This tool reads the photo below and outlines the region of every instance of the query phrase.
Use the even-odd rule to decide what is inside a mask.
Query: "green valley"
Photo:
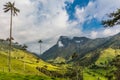
[[[78,55],[74,53],[74,55],[70,55],[72,56],[67,60],[66,59],[62,57],[58,57],[55,59],[44,61],[34,54],[28,51],[24,48],[24,44],[23,46],[15,43],[12,43],[11,63],[11,72],[8,72],[8,54],[9,48],[8,44],[9,42],[5,40],[1,39],[0,42],[0,79],[5,80],[26,80],[26,79],[33,80],[77,80],[81,79],[86,80],[115,80],[115,76],[117,76],[114,74],[118,68],[113,64],[117,63],[114,61],[120,54],[120,49],[116,48],[115,47],[114,49],[115,45],[111,47],[106,48],[102,47],[98,49],[98,48],[94,50],[87,53],[83,57],[79,58],[79,55]],[[113,45],[115,43],[113,43],[109,45]],[[96,60],[91,58],[95,58],[96,56]],[[99,55],[97,58],[96,55]]]
[[[12,2],[13,0],[8,1],[6,0],[2,0],[0,3],[0,80],[120,80],[120,11],[119,6],[120,0],[62,0],[16,0]],[[117,9],[115,12],[110,12],[115,9]]]

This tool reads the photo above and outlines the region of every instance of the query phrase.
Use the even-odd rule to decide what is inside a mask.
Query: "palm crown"
[[[42,40],[37,41],[40,43],[42,43]]]
[[[5,13],[9,11],[11,11],[11,13],[14,17],[16,15],[18,14],[16,13],[21,11],[15,7],[15,2],[11,3],[12,2],[9,2],[5,4],[4,7],[4,11]]]

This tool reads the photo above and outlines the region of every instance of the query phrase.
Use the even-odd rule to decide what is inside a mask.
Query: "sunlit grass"
[[[101,51],[101,55],[100,56],[96,62],[96,64],[100,65],[98,64],[103,63],[110,61],[118,55],[120,55],[120,50],[118,49],[114,50],[116,49],[109,48],[103,51]]]

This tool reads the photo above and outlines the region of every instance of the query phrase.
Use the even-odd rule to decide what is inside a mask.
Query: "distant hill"
[[[76,61],[81,63],[81,64],[85,62],[93,63],[94,62],[98,59],[101,54],[101,50],[102,51],[109,48],[116,49],[120,47],[120,33],[118,34],[116,34],[116,35],[104,38],[90,39],[91,38],[81,37],[73,37],[72,39],[66,36],[60,36],[60,37],[55,45],[53,46],[41,55],[40,57],[45,60],[53,60],[57,58],[57,57],[61,57],[65,59],[69,62]],[[75,54],[78,56],[74,59],[71,57]],[[87,55],[92,55],[88,58],[85,57],[87,56],[89,56]]]

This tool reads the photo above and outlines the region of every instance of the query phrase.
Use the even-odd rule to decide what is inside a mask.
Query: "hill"
[[[71,38],[65,36],[61,36],[56,44],[48,50],[43,54],[40,56],[41,58],[54,64],[58,63],[61,64],[66,63],[70,65],[71,64],[74,69],[73,69],[74,71],[78,70],[81,75],[80,79],[81,77],[84,80],[119,80],[120,78],[120,62],[119,64],[120,56],[120,33],[116,34],[116,35],[104,38],[91,39],[84,37],[75,37],[71,39]],[[73,79],[73,80],[77,79],[77,77]],[[69,68],[67,72],[70,70]],[[80,72],[79,70],[80,67]],[[77,76],[77,73],[76,74]]]
[[[43,73],[43,70],[46,70],[46,72],[51,72],[49,71],[54,72],[56,72],[54,71],[60,72],[60,69],[62,69],[56,66],[54,66],[48,63],[43,61],[44,60],[39,59],[38,57],[26,50],[25,49],[22,45],[20,45],[17,43],[12,43],[12,47],[11,60],[11,71],[9,74],[8,69],[8,56],[9,46],[9,42],[5,40],[1,39],[0,40],[0,80],[14,80],[12,79],[17,80],[54,80],[52,79],[57,80],[62,80],[64,79],[54,78],[54,76],[52,76],[52,73],[51,74],[51,77],[50,75],[45,73],[44,71]],[[42,70],[39,70],[40,69]]]

